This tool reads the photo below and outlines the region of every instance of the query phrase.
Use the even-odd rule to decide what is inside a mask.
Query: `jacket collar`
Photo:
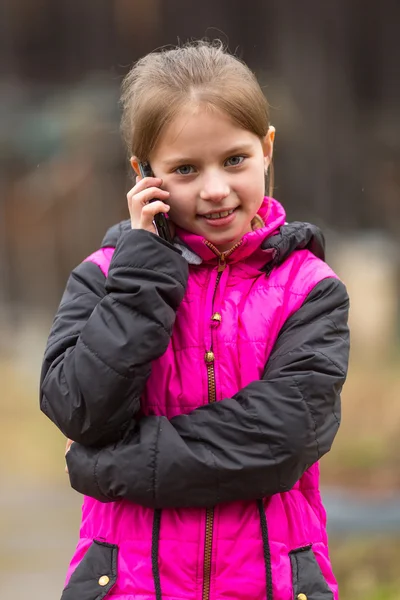
[[[261,206],[257,214],[261,221],[264,225],[244,235],[238,246],[231,253],[228,251],[227,261],[234,263],[245,259],[254,254],[261,246],[266,239],[276,232],[285,222],[286,214],[281,204],[272,198],[265,197]],[[199,257],[205,262],[216,261],[218,255],[205,238],[189,232],[180,228],[176,228],[176,234],[179,239],[193,253]]]
[[[268,273],[276,266],[281,264],[296,250],[307,249],[323,261],[325,257],[325,241],[321,230],[316,226],[309,223],[299,222],[285,223],[285,211],[279,202],[271,198],[265,198],[258,214],[266,225],[247,234],[243,238],[243,242],[232,254],[229,258],[230,261],[235,262],[251,257],[254,266]],[[184,230],[179,230],[179,237],[175,237],[174,244],[189,264],[200,264],[204,262],[213,261],[217,262],[217,256],[206,244],[206,239],[192,234]],[[100,247],[115,247],[120,236],[131,228],[130,221],[126,220],[108,229]]]

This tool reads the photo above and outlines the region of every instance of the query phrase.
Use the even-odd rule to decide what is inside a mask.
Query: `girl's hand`
[[[66,447],[65,452],[65,456],[66,456],[70,449],[73,442],[73,440],[67,439]],[[68,468],[69,467],[65,466],[65,472],[68,473]]]
[[[132,229],[143,229],[155,233],[157,233],[153,224],[154,216],[159,213],[167,213],[170,207],[162,201],[168,201],[170,193],[161,189],[162,179],[153,177],[147,177],[143,179],[138,175],[136,178],[136,185],[128,192],[127,197]],[[158,198],[155,202],[150,202],[155,198]]]

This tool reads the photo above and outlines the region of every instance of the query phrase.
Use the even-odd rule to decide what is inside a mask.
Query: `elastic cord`
[[[267,600],[273,600],[273,585],[272,578],[271,555],[269,541],[267,521],[263,501],[261,498],[257,503],[259,512],[263,546],[264,557],[266,572],[266,580]],[[161,520],[161,509],[155,509],[154,514],[152,536],[152,569],[155,588],[156,600],[162,600],[162,596],[158,557],[159,559],[159,544]]]
[[[273,583],[272,579],[271,556],[269,540],[267,521],[264,506],[263,499],[258,499],[257,503],[259,511],[261,528],[263,545],[264,557],[266,572],[266,578],[267,600],[273,600]]]
[[[152,563],[152,571],[154,580],[156,600],[162,600],[162,595],[160,579],[159,562],[159,541],[160,537],[161,515],[161,510],[157,508],[154,512],[153,526],[152,533],[152,547],[151,551]]]

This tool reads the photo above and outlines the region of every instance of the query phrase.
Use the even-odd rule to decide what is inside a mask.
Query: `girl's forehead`
[[[253,133],[240,127],[228,114],[216,108],[199,105],[189,106],[183,108],[163,130],[154,151],[155,157],[163,159],[166,154],[170,155],[176,152],[212,151],[223,152],[226,146],[249,144],[254,143],[259,140]]]
[[[184,136],[188,129],[191,132],[194,129],[209,131],[216,128],[228,131],[240,129],[233,119],[225,112],[218,108],[205,104],[200,104],[197,103],[184,106],[175,116],[171,122],[166,126],[164,134],[169,135],[180,135]]]

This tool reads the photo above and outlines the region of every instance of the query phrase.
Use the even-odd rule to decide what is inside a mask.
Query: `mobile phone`
[[[157,233],[162,239],[163,239],[172,244],[173,240],[170,232],[167,219],[165,213],[159,213],[155,215],[153,222]],[[149,162],[139,162],[139,167],[140,173],[142,178],[149,177],[154,177],[151,167]],[[157,200],[157,198],[150,200],[153,201]]]

